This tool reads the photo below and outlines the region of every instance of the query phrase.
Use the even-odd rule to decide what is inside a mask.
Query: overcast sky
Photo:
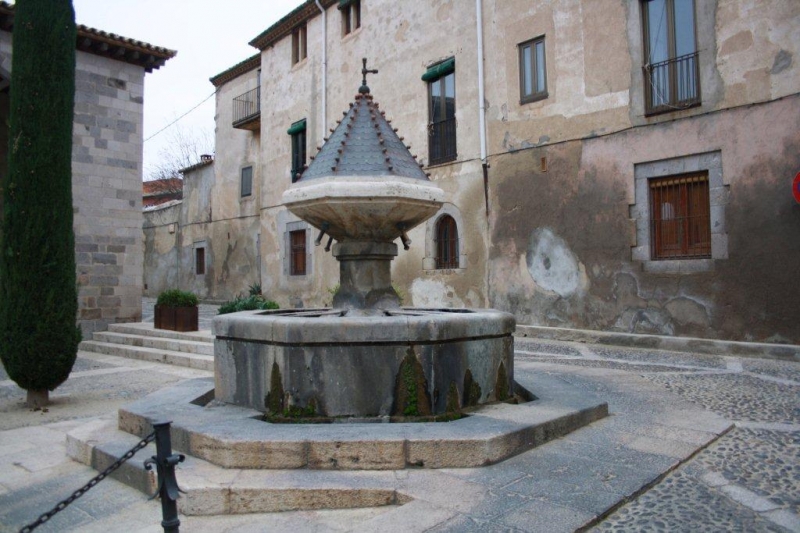
[[[214,90],[209,78],[257,52],[248,42],[300,4],[300,0],[73,0],[78,23],[178,51],[177,56],[166,62],[166,66],[145,75],[144,125],[144,140],[212,94]],[[211,98],[177,124],[190,130],[207,129],[213,136],[215,99]],[[168,130],[144,143],[144,178],[148,175],[148,170],[157,160],[169,137]]]

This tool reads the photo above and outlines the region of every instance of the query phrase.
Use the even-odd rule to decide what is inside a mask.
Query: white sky
[[[76,16],[76,22],[99,29],[178,51],[177,57],[167,61],[164,67],[145,75],[144,116],[144,140],[149,137],[213,93],[214,88],[208,79],[257,52],[248,42],[300,4],[301,0],[73,0]],[[211,98],[200,107],[179,121],[178,125],[188,130],[203,129],[209,131],[213,139],[215,99]],[[156,162],[169,137],[169,129],[144,143],[144,178],[148,176],[148,169]]]

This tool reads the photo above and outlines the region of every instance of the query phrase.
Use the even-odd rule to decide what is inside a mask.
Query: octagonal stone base
[[[381,316],[342,316],[346,311],[326,309],[298,311],[255,311],[219,316],[214,320],[215,346],[215,394],[218,401],[267,412],[270,394],[281,395],[281,406],[305,409],[312,404],[317,415],[332,417],[357,417],[384,416],[398,413],[398,395],[418,393],[420,414],[440,414],[446,412],[449,398],[452,407],[454,388],[459,406],[501,400],[513,390],[513,332],[515,324],[513,315],[493,310],[453,310],[405,308],[386,312]],[[400,368],[411,361],[417,374]]]

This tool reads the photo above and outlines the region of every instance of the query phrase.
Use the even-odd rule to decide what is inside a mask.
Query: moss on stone
[[[448,390],[445,409],[446,413],[455,413],[460,411],[460,402],[458,390],[456,383],[453,381],[451,381]]]
[[[412,347],[410,347],[399,368],[395,382],[395,394],[392,414],[396,416],[428,416],[432,415],[430,398],[428,394],[428,388],[423,369]]]
[[[495,389],[496,393],[496,399],[499,401],[504,401],[510,398],[509,382],[504,363],[502,361],[498,369]]]
[[[284,407],[285,403],[284,398],[285,394],[282,382],[282,378],[279,366],[275,360],[272,366],[270,381],[270,390],[265,398],[265,407],[269,413],[276,414],[284,413]]]
[[[463,407],[470,407],[478,404],[482,395],[482,390],[479,384],[474,379],[470,369],[467,369],[465,373],[463,385]]]

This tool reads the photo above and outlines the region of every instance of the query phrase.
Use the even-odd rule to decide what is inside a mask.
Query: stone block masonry
[[[76,242],[76,261],[79,289],[79,322],[85,338],[95,331],[106,330],[109,323],[140,321],[141,305],[143,266],[141,196],[143,101],[144,70],[140,67],[78,51],[76,62],[76,101],[73,141],[73,181],[74,223]]]

